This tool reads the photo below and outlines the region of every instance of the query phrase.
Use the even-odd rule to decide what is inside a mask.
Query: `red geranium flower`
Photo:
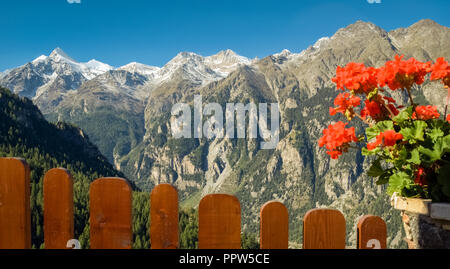
[[[335,108],[330,108],[329,113],[330,111],[330,115],[334,115],[337,113],[341,113],[345,115],[345,113],[347,110],[360,105],[360,98],[352,95],[351,97],[349,93],[339,93],[337,97],[335,98],[334,103],[337,107]]]
[[[402,60],[403,56],[396,55],[394,61],[390,61],[386,62],[385,66],[379,68],[378,75],[378,83],[380,87],[388,86],[392,90],[396,90],[400,88],[405,88],[410,89],[414,83],[419,85],[423,83],[425,75],[428,73],[430,66],[430,62],[423,63],[413,58],[406,60]]]
[[[432,72],[429,80],[433,80],[442,79],[442,82],[448,87],[450,87],[450,67],[447,61],[442,57],[441,57],[436,60],[435,64],[431,66],[432,67],[428,70]]]
[[[368,150],[372,150],[383,144],[385,146],[394,146],[398,140],[399,140],[403,139],[403,135],[394,131],[395,130],[386,130],[385,132],[381,132],[376,138],[376,141],[367,144],[367,148]]]
[[[371,143],[367,143],[367,148],[368,150],[372,150],[376,148],[380,145],[382,144],[383,140],[383,133],[381,133],[376,137],[376,141],[375,141]]]
[[[365,100],[365,106],[361,111],[361,117],[364,119],[368,116],[375,118],[381,113],[381,106],[378,102],[374,101]]]
[[[341,153],[343,152],[335,150],[333,151],[327,151],[327,153],[330,157],[330,158],[334,159],[338,159],[339,156],[343,154]]]
[[[345,90],[345,88],[360,93],[364,92],[366,93],[370,92],[377,87],[377,74],[378,70],[373,67],[365,67],[363,63],[358,63],[350,62],[344,67],[338,66],[336,70],[336,76],[331,79],[337,85],[337,89]]]
[[[427,106],[417,106],[414,113],[412,114],[412,118],[415,119],[425,120],[432,119],[436,119],[440,117],[440,115],[437,110],[437,108],[438,107],[429,105]]]
[[[351,142],[357,142],[358,140],[355,134],[355,127],[347,128],[344,127],[349,123],[345,123],[340,121],[336,123],[329,125],[327,129],[323,130],[323,136],[317,141],[320,147],[326,146],[327,150],[328,150],[327,154],[329,154],[332,159],[337,159],[341,155],[343,151],[347,151],[348,145]]]
[[[384,144],[386,146],[392,146],[396,144],[397,140],[401,140],[403,139],[403,135],[394,131],[395,130],[385,130],[387,131],[383,132]]]
[[[450,123],[450,114],[448,114],[446,118],[446,121]]]

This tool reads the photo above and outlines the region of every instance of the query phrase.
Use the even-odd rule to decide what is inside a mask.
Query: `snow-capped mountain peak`
[[[159,67],[146,65],[141,63],[133,62],[130,63],[125,65],[118,68],[116,69],[119,70],[123,70],[127,71],[131,73],[138,73],[144,75],[151,75],[155,73],[162,68]]]
[[[201,55],[191,52],[180,52],[172,59],[165,65],[164,65],[162,69],[167,68],[171,69],[179,67],[186,64],[195,65],[199,65],[203,64],[204,59]]]
[[[136,62],[132,62],[117,68],[93,59],[87,62],[79,62],[57,46],[49,55],[41,55],[25,65],[12,69],[13,75],[8,72],[0,73],[1,84],[10,88],[15,92],[33,99],[38,102],[51,102],[64,95],[78,90],[82,84],[98,79],[90,84],[102,83],[110,88],[118,87],[139,98],[145,99],[148,93],[143,84],[148,85],[148,90],[174,78],[189,80],[199,85],[204,85],[210,82],[224,78],[230,73],[242,65],[249,65],[253,62],[229,49],[220,51],[216,54],[205,57],[193,52],[181,52],[162,67],[151,66]]]
[[[203,84],[226,77],[231,72],[238,68],[241,65],[249,64],[252,62],[247,58],[239,55],[228,49],[211,56],[204,57],[198,54],[191,52],[181,52],[179,53],[156,73],[154,83],[159,83],[171,78],[173,74],[180,70],[182,75],[186,78]]]
[[[31,62],[32,63],[36,63],[47,60],[48,56],[42,55],[38,57]]]
[[[223,76],[227,76],[231,72],[238,68],[241,65],[247,65],[251,64],[251,60],[243,56],[238,55],[233,50],[227,49],[228,50],[223,50],[212,56],[205,57],[205,64],[210,68]]]
[[[82,74],[85,78],[89,80],[93,78],[115,68],[109,65],[93,59],[87,62],[78,62],[72,58],[59,47],[54,49],[45,60],[41,55],[38,59],[50,61],[52,65],[53,64],[61,64],[63,65],[68,64],[73,72],[77,72]],[[68,69],[65,66],[64,69]]]
[[[61,48],[57,47],[50,53],[49,57],[57,61],[64,60],[72,61],[73,62],[77,62],[73,59],[62,50]]]
[[[284,49],[280,52],[275,54],[273,54],[273,56],[278,58],[279,57],[290,57],[288,56],[292,55],[292,51],[291,53],[288,49]]]
[[[319,39],[318,39],[313,46],[314,49],[319,49],[328,43],[329,43],[330,39],[329,37],[323,37]]]
[[[45,70],[46,75],[52,75],[48,73],[49,71],[58,73],[59,74],[67,74],[72,72],[79,73],[88,80],[115,68],[109,65],[93,59],[85,63],[76,61],[66,53],[60,48],[58,47],[51,52],[49,56],[42,55],[33,60],[31,63],[39,73],[43,72],[37,70]]]
[[[0,76],[1,80],[1,84],[24,96],[34,99],[44,97],[51,92],[54,94],[59,93],[63,95],[68,91],[75,90],[84,82],[113,69],[113,67],[95,60],[91,60],[85,63],[78,62],[72,58],[60,48],[55,48],[48,56],[42,55],[30,62],[14,69],[7,73],[5,72]]]
[[[240,64],[249,64],[250,60],[247,58],[243,56],[241,56],[237,54],[233,51],[229,49],[225,50],[223,50],[214,55],[206,57],[205,58],[205,62],[209,64],[221,65]]]
[[[94,59],[93,59],[85,63],[79,63],[79,67],[81,67],[81,71],[84,76],[89,79],[90,79],[96,76],[104,73],[113,69],[115,68],[109,65],[98,61]]]

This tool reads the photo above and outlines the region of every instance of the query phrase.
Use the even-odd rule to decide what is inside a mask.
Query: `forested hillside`
[[[113,167],[89,140],[82,130],[72,125],[64,123],[53,124],[46,121],[40,112],[30,100],[11,93],[8,89],[0,88],[0,157],[23,157],[30,166],[31,174],[30,182],[31,186],[32,244],[34,248],[43,248],[43,198],[42,193],[44,173],[52,168],[61,167],[67,168],[74,177],[74,192],[75,238],[79,239],[83,247],[87,247],[89,243],[88,206],[89,183],[100,176],[123,176],[121,172],[116,171]]]
[[[89,248],[89,184],[97,178],[104,176],[118,176],[123,177],[122,173],[116,170],[89,140],[82,130],[72,125],[60,122],[56,124],[48,123],[37,108],[29,99],[15,95],[5,88],[0,87],[0,157],[23,157],[30,166],[31,175],[30,180],[31,185],[32,243],[32,248],[43,248],[43,176],[50,169],[58,167],[68,168],[74,179],[74,200],[75,238],[80,241],[82,248]],[[150,248],[149,233],[149,192],[142,192],[130,181],[134,190],[133,195],[133,248]],[[180,210],[180,248],[197,248],[198,221],[197,211],[193,209]],[[258,247],[255,235],[244,234],[242,244],[244,248],[254,248]]]

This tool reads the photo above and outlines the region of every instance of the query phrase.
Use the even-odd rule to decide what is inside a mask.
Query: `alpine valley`
[[[356,150],[336,160],[331,160],[316,143],[323,130],[332,119],[328,113],[330,104],[338,93],[331,80],[338,65],[342,66],[350,62],[358,62],[377,67],[398,54],[407,58],[414,57],[421,61],[435,61],[439,56],[450,60],[450,29],[426,18],[406,28],[386,31],[371,23],[359,21],[337,31],[333,36],[321,38],[313,45],[297,54],[287,50],[259,59],[248,59],[228,49],[207,57],[190,52],[181,52],[164,66],[156,67],[134,62],[118,68],[93,60],[85,63],[77,62],[59,48],[52,51],[49,56],[41,56],[22,66],[0,73],[0,85],[23,97],[31,99],[49,122],[68,122],[80,127],[110,162],[142,191],[150,191],[155,184],[167,182],[177,186],[182,208],[195,208],[203,195],[218,192],[235,194],[241,202],[243,230],[257,235],[259,228],[259,209],[266,201],[277,199],[288,207],[290,218],[290,247],[300,247],[303,215],[310,209],[317,207],[337,208],[343,212],[347,220],[348,246],[356,247],[356,222],[359,216],[369,214],[380,215],[388,223],[388,241],[390,249],[406,247],[399,213],[392,210],[384,188],[376,185],[374,180],[366,174],[370,162]],[[259,139],[174,139],[171,135],[170,119],[172,106],[180,101],[193,105],[193,97],[198,94],[202,95],[204,103],[218,102],[224,108],[226,103],[278,103],[280,108],[280,141],[274,150],[260,149]],[[425,84],[412,92],[421,103],[437,105],[439,110],[443,110],[447,92],[437,82]],[[394,99],[399,103],[406,103],[407,96],[395,91]],[[363,124],[354,127],[361,133]]]

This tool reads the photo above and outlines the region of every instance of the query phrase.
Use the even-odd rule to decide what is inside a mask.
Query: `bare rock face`
[[[447,44],[450,38],[450,34],[448,27],[442,26],[432,20],[426,19],[418,22],[407,28],[400,28],[389,32],[389,38],[391,39],[391,43],[408,58],[413,57],[421,61],[426,61],[435,60],[439,57],[448,57],[450,53],[450,49]]]

